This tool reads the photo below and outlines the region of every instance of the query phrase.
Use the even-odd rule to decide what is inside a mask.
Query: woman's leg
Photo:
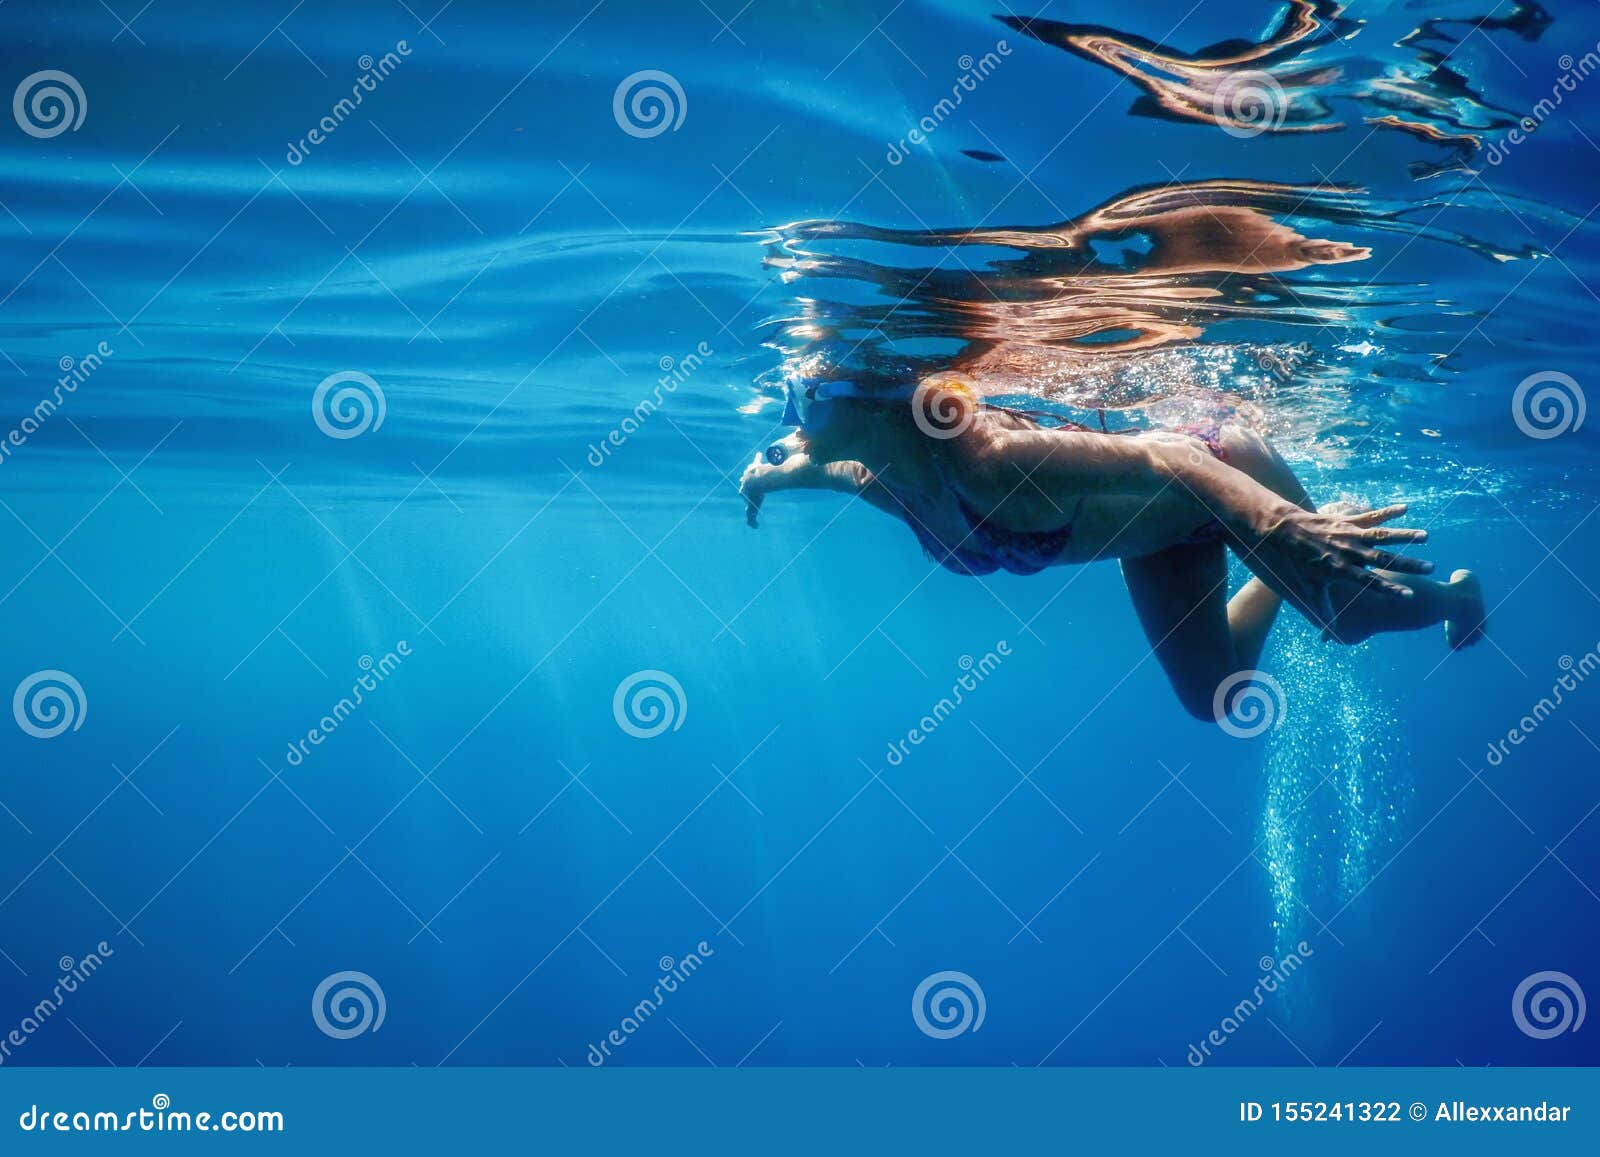
[[[1283,600],[1253,575],[1230,600],[1226,595],[1228,572],[1225,550],[1220,544],[1179,545],[1149,556],[1123,560],[1122,567],[1138,616],[1156,656],[1186,711],[1200,720],[1215,721],[1215,692],[1230,675],[1255,668]],[[1452,647],[1467,646],[1481,635],[1483,604],[1477,581],[1468,571],[1456,571],[1449,584],[1391,572],[1381,573],[1414,591],[1411,599],[1400,599],[1352,584],[1340,586],[1333,599],[1337,615],[1332,638],[1353,644],[1383,631],[1412,630],[1445,622]],[[1287,464],[1259,434],[1232,426],[1223,435],[1229,463],[1290,500],[1309,509],[1316,509]]]
[[[1481,638],[1485,612],[1480,585],[1471,571],[1457,570],[1448,584],[1383,570],[1379,574],[1412,590],[1412,598],[1398,598],[1353,584],[1338,584],[1331,598],[1337,616],[1328,637],[1352,645],[1382,632],[1417,630],[1444,622],[1448,643],[1454,650],[1473,644]]]
[[[1138,616],[1156,656],[1185,709],[1196,718],[1213,723],[1217,718],[1214,700],[1219,686],[1237,672],[1255,669],[1283,600],[1258,578],[1250,577],[1230,600],[1227,596],[1228,567],[1225,548],[1219,543],[1175,546],[1149,556],[1123,560],[1122,567]],[[1225,427],[1222,439],[1228,462],[1290,501],[1313,509],[1305,491],[1284,461],[1261,436],[1242,427]]]
[[[1222,544],[1178,545],[1148,556],[1122,560],[1122,569],[1139,619],[1155,655],[1184,708],[1197,719],[1215,722],[1213,699],[1218,688],[1233,672],[1254,667],[1276,608],[1277,596],[1260,585],[1273,606],[1252,605],[1248,624],[1236,633],[1232,607],[1227,598],[1228,567]]]
[[[1253,669],[1257,667],[1259,659],[1282,602],[1282,598],[1253,575],[1227,603],[1227,616],[1238,669]]]
[[[1237,665],[1235,671],[1255,668],[1283,600],[1258,578],[1251,576],[1228,603],[1227,614]],[[1307,509],[1314,510],[1314,505],[1290,467],[1264,437],[1245,427],[1229,426],[1222,429],[1221,438],[1230,463],[1281,496]]]
[[[1376,572],[1413,592],[1411,599],[1400,598],[1356,584],[1339,584],[1331,598],[1337,616],[1328,637],[1352,645],[1382,632],[1415,630],[1445,622],[1448,643],[1455,648],[1469,645],[1481,637],[1484,609],[1480,586],[1470,571],[1455,571],[1449,584],[1389,571]],[[1316,509],[1289,466],[1261,435],[1242,427],[1224,427],[1223,440],[1229,463],[1280,495],[1307,509]],[[1236,595],[1238,634],[1259,630],[1262,643],[1272,620],[1267,601],[1279,598],[1254,577]],[[1236,606],[1230,604],[1230,619],[1236,618]]]

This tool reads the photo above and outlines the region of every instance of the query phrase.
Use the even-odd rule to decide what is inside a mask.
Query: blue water
[[[4,1058],[5,1064],[583,1064],[615,1028],[615,1064],[1175,1064],[1292,953],[1298,970],[1212,1048],[1214,1064],[1580,1064],[1600,1060],[1600,1027],[1530,1038],[1511,1015],[1518,983],[1551,970],[1600,995],[1600,681],[1580,686],[1498,761],[1488,751],[1600,642],[1598,421],[1534,439],[1512,420],[1517,383],[1556,370],[1594,394],[1600,81],[1584,80],[1496,164],[1484,158],[1600,38],[1593,6],[1466,3],[1353,5],[1344,25],[1273,61],[1292,103],[1282,131],[1247,136],[1151,108],[1131,79],[959,0],[856,4],[401,3],[111,2],[0,6],[4,84],[60,69],[82,87],[83,123],[50,136],[0,132],[0,369],[10,430],[54,390],[64,359],[96,366],[0,463],[2,687],[54,670],[75,678],[74,725],[48,740],[0,726],[0,1030],[11,1030],[91,951],[102,963]],[[1441,567],[1477,568],[1491,604],[1490,642],[1449,658],[1437,631],[1329,649],[1286,613],[1264,663],[1284,688],[1274,728],[1245,740],[1185,717],[1149,656],[1115,567],[969,580],[933,568],[904,529],[834,495],[773,495],[752,533],[735,486],[745,462],[779,432],[776,385],[818,335],[871,351],[884,336],[929,359],[971,339],[1063,357],[1042,400],[1113,410],[1119,423],[1237,412],[1271,432],[1318,498],[1408,499]],[[1266,215],[1308,237],[1371,250],[1365,259],[1229,278],[1179,272],[1102,285],[1032,233],[1153,186],[1220,179],[1356,189],[1305,193]],[[1185,53],[1269,33],[1273,4],[1159,2],[1018,13],[1093,22]],[[678,82],[683,122],[652,137],[624,133],[612,110],[619,81],[650,68]],[[919,1030],[912,994],[945,970],[982,988],[983,1023],[946,1039]],[[359,437],[327,437],[312,414],[317,385],[335,373],[367,374],[385,401]],[[318,1029],[313,992],[347,970],[382,989],[384,1020],[344,1039]],[[619,685],[641,670],[670,674],[659,736],[631,736],[612,707]],[[975,246],[781,228],[815,218],[893,230],[1015,228]],[[888,154],[986,52],[1000,61],[898,164]],[[925,743],[888,755],[972,665],[985,675]],[[1124,273],[1168,251],[1110,229],[1090,248]],[[309,132],[385,56],[396,62],[318,144]],[[1368,120],[1389,115],[1477,142],[1462,152]],[[692,953],[699,966],[625,1033],[622,1023]],[[1103,294],[1117,322],[1077,326],[1072,293]],[[297,750],[373,663],[361,705]],[[1293,356],[1312,364],[1283,382],[1266,368]]]

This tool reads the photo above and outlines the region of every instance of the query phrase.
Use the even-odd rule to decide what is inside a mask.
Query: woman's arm
[[[741,479],[740,490],[747,500],[747,521],[752,528],[757,527],[757,514],[766,494],[777,490],[796,489],[813,489],[828,490],[858,496],[886,512],[904,517],[902,503],[860,462],[842,460],[818,462],[809,456],[798,436],[792,433],[779,443],[785,450],[785,456],[778,465],[771,464],[762,452],[747,466]]]
[[[964,482],[995,499],[991,509],[998,509],[1014,494],[1022,504],[1040,490],[1058,507],[1063,498],[1084,495],[1119,495],[1148,498],[1175,491],[1221,524],[1246,567],[1315,621],[1327,626],[1334,620],[1330,586],[1337,580],[1354,581],[1398,597],[1410,597],[1410,590],[1375,573],[1372,567],[1422,575],[1432,571],[1432,564],[1394,554],[1378,546],[1425,542],[1426,531],[1381,526],[1407,512],[1404,504],[1349,517],[1320,514],[1303,509],[1208,453],[1196,439],[1158,434],[1131,437],[1091,433],[1009,428],[980,420],[971,395],[923,397],[933,386],[923,386],[912,404],[939,415],[950,432],[930,435],[942,443]]]
[[[983,507],[1025,506],[1042,491],[1056,508],[1063,497],[1114,496],[1150,499],[1169,493],[1193,502],[1198,518],[1213,517],[1242,537],[1259,537],[1293,505],[1249,476],[1216,459],[1195,438],[1156,431],[1138,436],[1014,427],[986,420],[976,411],[958,427],[960,432],[942,439],[944,451],[969,495]]]

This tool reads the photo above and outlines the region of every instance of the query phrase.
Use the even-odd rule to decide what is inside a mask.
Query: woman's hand
[[[1376,571],[1381,570],[1424,576],[1433,570],[1433,563],[1396,554],[1389,547],[1426,542],[1425,530],[1393,528],[1383,525],[1407,513],[1405,503],[1352,515],[1309,512],[1286,502],[1230,528],[1239,539],[1245,564],[1270,587],[1327,630],[1332,627],[1338,612],[1332,599],[1334,583],[1352,583],[1396,598],[1412,598],[1413,591]]]
[[[766,494],[773,491],[805,485],[808,472],[814,472],[816,467],[807,454],[797,431],[773,444],[783,449],[784,455],[780,463],[774,466],[767,456],[770,449],[758,452],[741,477],[740,492],[746,499],[746,523],[752,528],[758,528],[758,513]]]
[[[776,490],[801,488],[827,490],[848,494],[871,496],[876,479],[861,463],[849,460],[819,461],[812,457],[803,438],[795,431],[757,455],[746,468],[739,487],[747,502],[746,516],[748,525],[756,529],[759,509],[766,494]],[[781,448],[781,454],[771,455],[774,447]],[[769,455],[780,458],[775,465]]]

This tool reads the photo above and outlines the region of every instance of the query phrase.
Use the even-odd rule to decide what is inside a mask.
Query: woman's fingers
[[[1348,547],[1349,555],[1368,567],[1375,567],[1410,574],[1424,575],[1432,573],[1435,567],[1432,562],[1399,554],[1369,545],[1378,542],[1391,543],[1397,546],[1425,542],[1426,532],[1419,530],[1376,528],[1349,536],[1353,541]]]
[[[1390,527],[1383,525],[1407,513],[1408,505],[1400,502],[1377,510],[1341,517],[1341,521],[1360,528],[1359,536],[1368,542],[1422,543],[1427,541],[1427,531],[1419,529]]]
[[[1376,526],[1405,514],[1408,509],[1407,503],[1399,503],[1375,510],[1344,516],[1344,520],[1359,526],[1368,527]]]
[[[762,488],[758,484],[761,477],[769,468],[762,454],[758,453],[746,468],[740,480],[740,494],[746,498],[746,524],[753,529],[758,528],[758,514],[763,496]]]
[[[1381,527],[1356,531],[1353,536],[1367,542],[1388,542],[1408,544],[1416,544],[1425,543],[1428,538],[1428,532],[1422,529]]]
[[[1431,574],[1435,568],[1431,561],[1396,554],[1386,551],[1368,550],[1362,556],[1367,565],[1401,573],[1421,575]]]

